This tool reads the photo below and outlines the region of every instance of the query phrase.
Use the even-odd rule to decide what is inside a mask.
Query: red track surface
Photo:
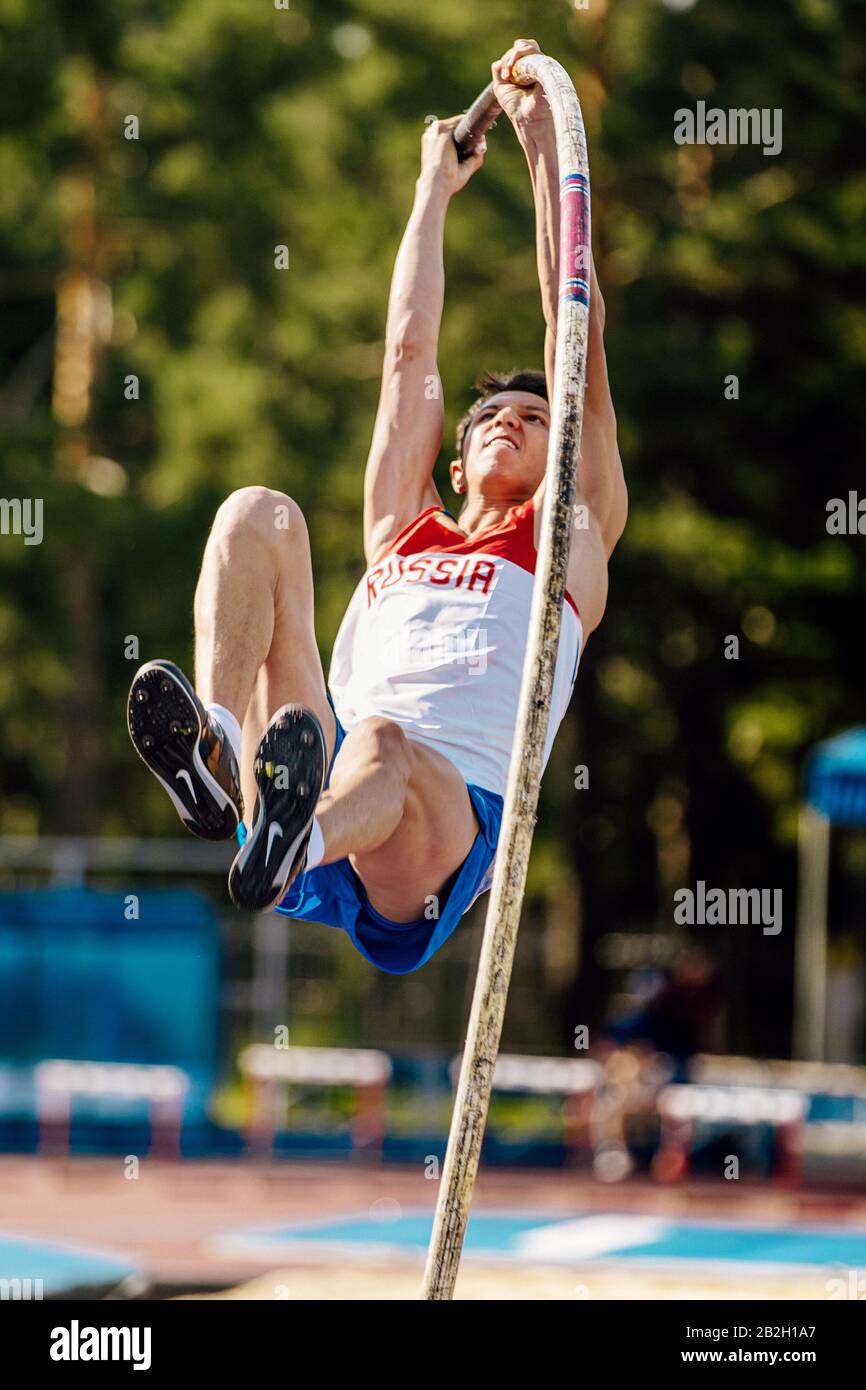
[[[138,1179],[125,1178],[123,1160],[60,1160],[0,1157],[0,1231],[101,1248],[126,1255],[158,1285],[202,1289],[224,1288],[274,1269],[274,1256],[216,1256],[208,1245],[212,1235],[257,1224],[288,1224],[291,1220],[365,1213],[374,1202],[387,1198],[405,1207],[433,1207],[435,1191],[422,1166],[404,1167],[282,1162],[273,1165],[199,1161],[173,1163],[142,1160]],[[570,1173],[493,1170],[480,1175],[474,1207],[515,1208],[560,1214],[612,1210],[672,1216],[729,1217],[763,1222],[826,1221],[866,1230],[866,1202],[863,1198],[787,1191],[761,1184],[687,1184],[665,1188],[641,1179],[609,1187]]]

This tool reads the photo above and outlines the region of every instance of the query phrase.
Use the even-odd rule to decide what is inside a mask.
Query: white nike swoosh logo
[[[188,786],[194,802],[197,806],[197,798],[191,777],[188,771],[183,768],[176,773],[176,779],[184,779]]]
[[[265,864],[267,865],[275,838],[282,838],[283,834],[281,826],[278,823],[274,822],[269,826],[268,839]]]

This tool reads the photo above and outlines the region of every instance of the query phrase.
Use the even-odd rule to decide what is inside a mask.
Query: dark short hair
[[[536,370],[512,368],[508,373],[499,373],[486,371],[475,381],[473,388],[478,394],[477,398],[459,421],[456,433],[457,456],[462,460],[467,436],[477,414],[491,397],[505,391],[525,391],[542,397],[545,401],[549,400],[545,373]]]

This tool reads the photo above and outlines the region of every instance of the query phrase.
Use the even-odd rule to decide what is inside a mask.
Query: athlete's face
[[[545,474],[550,424],[550,410],[543,397],[524,391],[505,391],[491,397],[477,413],[470,428],[468,441],[464,441],[464,459],[451,464],[451,476],[455,490],[466,495],[479,494],[487,500],[500,499],[526,501],[535,493]]]

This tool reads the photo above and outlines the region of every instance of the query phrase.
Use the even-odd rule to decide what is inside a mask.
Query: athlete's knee
[[[363,740],[365,758],[369,763],[386,767],[400,776],[404,784],[408,784],[411,769],[409,741],[400,725],[384,717],[372,716],[359,722],[353,731]]]
[[[239,537],[254,540],[257,544],[274,542],[281,545],[287,537],[306,537],[306,524],[300,506],[284,492],[263,486],[253,485],[236,490],[228,496],[218,509],[214,522],[213,533],[222,539]]]

